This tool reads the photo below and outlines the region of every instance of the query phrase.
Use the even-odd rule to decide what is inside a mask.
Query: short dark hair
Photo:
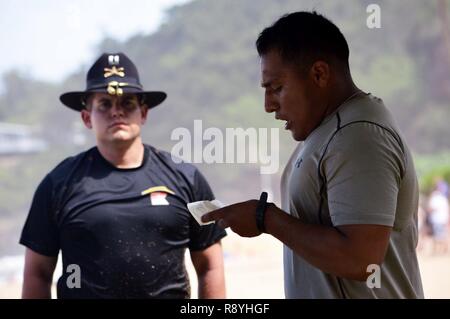
[[[303,69],[308,69],[316,60],[321,59],[329,63],[332,56],[348,69],[349,50],[347,42],[345,38],[337,26],[323,16],[314,11],[310,12],[301,11],[288,14],[283,16],[271,26],[264,29],[260,34],[256,42],[256,47],[259,55],[261,56],[272,50],[277,50],[281,56],[283,62],[294,63],[298,64]]]

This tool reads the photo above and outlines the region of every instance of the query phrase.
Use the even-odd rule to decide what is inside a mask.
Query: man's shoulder
[[[181,159],[164,150],[158,149],[150,145],[144,144],[144,145],[157,160],[162,164],[167,166],[181,174],[185,175],[190,178],[193,178],[195,174],[200,171],[192,164],[185,162]]]
[[[404,145],[400,130],[390,110],[386,107],[381,99],[369,94],[350,103],[336,113],[336,120],[337,124],[331,137],[335,146],[339,140],[340,143],[347,143],[352,147],[359,145],[363,146],[364,148],[378,144],[373,142],[386,142],[386,140],[394,141],[403,151]]]
[[[214,196],[206,179],[197,167],[192,164],[184,162],[167,151],[161,150],[149,145],[143,144],[148,149],[150,154],[149,157],[150,165],[157,165],[158,170],[158,174],[169,176],[170,181],[177,180],[177,187],[186,189],[185,185],[192,192],[186,196],[189,196],[189,201],[193,201],[207,199],[213,199]]]
[[[384,104],[383,100],[369,93],[349,103],[340,109],[338,111],[336,115],[340,120],[339,126],[342,127],[357,122],[362,122],[378,124],[379,125],[396,129],[396,123],[390,110]]]
[[[38,189],[45,190],[45,192],[53,190],[57,190],[61,188],[69,176],[72,176],[77,167],[82,167],[84,162],[88,155],[92,154],[92,150],[95,148],[90,149],[73,156],[68,157],[63,160],[47,173],[39,185]]]
[[[344,104],[340,107],[309,137],[305,142],[307,149],[311,148],[315,149],[319,147],[324,148],[336,140],[338,136],[343,140],[354,135],[362,137],[375,138],[380,133],[384,134],[379,129],[390,131],[396,136],[400,135],[395,121],[389,109],[387,109],[382,100],[368,93],[352,100]],[[372,133],[367,131],[373,130]]]
[[[80,165],[81,164],[91,156],[95,147],[94,147],[79,153],[75,155],[67,157],[58,164],[48,173],[48,176],[54,179],[58,179],[62,177],[67,176],[68,172],[72,171],[75,167]]]

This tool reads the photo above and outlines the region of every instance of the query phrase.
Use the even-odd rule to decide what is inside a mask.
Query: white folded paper
[[[206,223],[201,221],[201,217],[205,214],[211,211],[224,207],[225,205],[218,200],[206,201],[208,200],[204,201],[200,201],[189,203],[187,205],[188,209],[193,216],[199,224],[200,225],[206,225],[212,223],[214,223],[214,221],[206,222]]]

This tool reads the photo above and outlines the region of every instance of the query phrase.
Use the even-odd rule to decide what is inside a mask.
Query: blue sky
[[[101,39],[108,36],[119,40],[123,40],[136,33],[142,33],[146,34],[154,32],[164,20],[164,14],[166,9],[178,4],[189,2],[189,0],[83,0],[62,1],[58,0],[0,0],[0,40],[3,48],[0,57],[0,77],[6,72],[12,69],[18,69],[34,78],[57,82],[78,68],[80,64],[85,63],[89,64],[96,56],[95,48]]]

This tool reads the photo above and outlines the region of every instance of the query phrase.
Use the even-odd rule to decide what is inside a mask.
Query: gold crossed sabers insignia
[[[123,67],[117,68],[115,67],[117,66],[112,66],[112,68],[104,68],[104,77],[107,78],[111,76],[116,75],[122,77],[126,76],[125,75],[124,69]]]
[[[107,91],[110,95],[114,95],[121,96],[123,93],[123,89],[120,87],[126,86],[129,84],[124,82],[122,82],[112,81],[108,83]]]

